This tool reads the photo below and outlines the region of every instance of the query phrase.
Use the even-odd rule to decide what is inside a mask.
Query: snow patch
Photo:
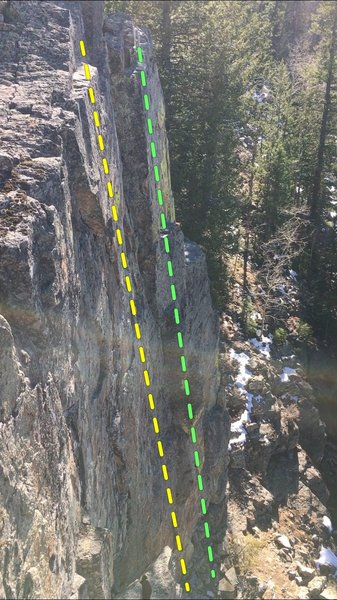
[[[269,359],[270,357],[270,345],[272,342],[272,335],[271,334],[268,336],[264,336],[263,334],[260,342],[257,338],[253,338],[248,341],[265,356]]]
[[[329,517],[325,515],[322,520],[323,522],[323,526],[327,528],[330,531],[328,532],[332,532],[332,525],[331,521]]]
[[[251,315],[252,319],[253,319],[257,321],[262,321],[262,315],[257,311],[252,311]]]
[[[317,565],[329,565],[335,567],[337,570],[337,557],[330,548],[326,548],[322,546],[321,549],[319,558],[316,562]]]
[[[243,352],[239,353],[235,352],[235,350],[231,348],[230,353],[231,358],[233,358],[238,361],[239,365],[239,372],[236,380],[234,384],[245,392],[245,387],[252,374],[246,367],[250,359],[248,355]]]
[[[289,367],[284,367],[282,374],[280,376],[281,381],[284,382],[288,382],[289,380],[289,375],[291,375],[297,373],[297,370]]]
[[[239,420],[232,423],[231,424],[231,433],[236,434],[237,434],[237,436],[231,439],[229,442],[228,448],[230,449],[233,444],[244,444],[246,440],[246,431],[243,424],[243,414],[242,416]]]
[[[252,373],[247,369],[247,365],[250,359],[248,355],[243,352],[238,353],[231,347],[230,354],[231,358],[234,358],[239,364],[239,372],[235,383],[236,387],[239,387],[241,394],[245,396],[247,401],[246,403],[246,407],[239,420],[231,423],[231,433],[235,435],[229,442],[228,448],[231,449],[232,444],[244,444],[247,436],[244,424],[250,420],[250,414],[252,409],[253,397],[246,389],[246,385],[252,375]]]

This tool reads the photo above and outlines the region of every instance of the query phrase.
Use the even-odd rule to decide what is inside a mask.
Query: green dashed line
[[[144,106],[146,111],[148,111],[150,108],[149,99],[147,94],[144,94]]]
[[[197,440],[196,436],[196,432],[194,427],[191,427],[191,434],[192,442],[195,444]]]
[[[154,165],[153,169],[154,171],[154,177],[156,182],[159,182],[160,181],[160,177],[159,170],[157,165]]]
[[[169,277],[173,277],[173,269],[171,260],[168,260],[167,263],[167,265]]]
[[[153,134],[153,130],[152,119],[150,118],[147,119],[148,131],[151,136]]]
[[[205,536],[206,538],[210,538],[210,535],[209,526],[207,522],[204,522],[204,526]]]
[[[183,348],[183,340],[182,333],[180,332],[177,333],[178,344],[179,348]]]
[[[165,214],[162,212],[160,215],[161,225],[162,229],[166,229],[167,226]]]
[[[158,164],[153,166],[154,179],[156,183],[160,183],[160,174]],[[162,238],[166,254],[170,254],[170,245],[167,235]],[[157,151],[154,141],[150,141],[150,150],[152,158],[157,158]],[[167,227],[165,215],[163,211],[160,215],[160,221],[161,229],[165,230]],[[185,355],[180,355],[182,373],[186,373],[187,369]],[[201,497],[200,501],[202,514],[207,515],[207,507],[205,499]],[[196,468],[199,469],[200,465],[200,460],[199,453],[196,449],[194,452],[194,460]],[[145,88],[147,84],[145,70],[140,71],[141,85]],[[144,105],[146,111],[150,110],[150,104],[148,95],[144,93],[143,97]],[[153,125],[151,117],[147,118],[147,126],[149,135],[153,135]],[[168,273],[169,277],[173,277],[173,268],[172,261],[168,258],[167,265]],[[190,395],[189,380],[187,378],[183,380],[186,397]],[[188,402],[187,407],[189,420],[193,420],[194,417],[192,404]],[[178,308],[174,307],[174,317],[176,325],[180,325],[180,317]],[[172,300],[176,301],[177,298],[175,285],[171,283],[170,288]],[[163,206],[163,199],[162,192],[158,187],[157,192],[157,197],[159,206]],[[183,339],[181,331],[177,332],[177,339],[179,348],[183,348]],[[202,476],[199,472],[197,479],[199,491],[203,491],[203,481]],[[195,428],[191,426],[191,437],[194,445],[197,441],[197,437]],[[205,537],[209,540],[210,536],[209,526],[207,521],[204,522]],[[212,546],[208,545],[208,554],[209,562],[213,563],[213,553]],[[141,48],[137,48],[138,62],[143,63],[143,56]],[[210,573],[213,580],[216,576],[215,569],[211,569]]]

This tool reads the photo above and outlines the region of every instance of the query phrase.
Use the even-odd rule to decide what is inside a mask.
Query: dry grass
[[[240,570],[240,574],[245,574],[253,571],[260,563],[260,555],[265,546],[265,540],[262,538],[257,538],[250,534],[248,534],[240,540],[232,543],[230,549],[230,556],[233,563]]]

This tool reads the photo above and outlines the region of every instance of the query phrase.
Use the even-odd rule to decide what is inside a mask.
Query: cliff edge
[[[150,96],[160,113],[153,115],[155,140],[163,176],[162,189],[183,333],[205,489],[212,514],[223,520],[228,458],[229,421],[221,393],[218,366],[218,321],[212,309],[204,253],[185,238],[175,222],[163,97],[149,33],[138,30],[124,14],[103,16],[103,2],[19,2],[1,3],[0,40],[1,83],[0,220],[0,596],[7,598],[109,598],[141,574],[167,547],[174,548],[174,539],[138,351],[138,344],[132,329],[129,306],[106,187],[79,46],[80,39],[84,39],[105,141],[108,162],[131,272],[135,287],[143,344],[146,349],[154,394],[182,538],[187,549],[200,517],[199,502],[171,300],[161,240],[146,125],[135,59],[135,43],[143,47]]]

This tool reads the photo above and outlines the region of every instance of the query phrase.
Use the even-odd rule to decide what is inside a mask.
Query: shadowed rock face
[[[150,39],[121,15],[108,17],[103,28],[103,2],[21,2],[11,1],[0,24],[1,103],[0,200],[0,404],[0,597],[36,598],[83,597],[105,598],[139,576],[174,540],[143,378],[118,251],[111,223],[111,211],[88,97],[79,49],[79,39],[85,39],[113,187],[134,286],[144,349],[147,355],[151,381],[182,540],[187,545],[197,525],[200,509],[176,336],[166,263],[159,232],[159,209],[156,199],[143,108],[132,48],[136,39],[143,47],[152,104],[160,109],[152,116],[163,180],[164,208],[171,237],[172,257],[197,434],[207,496],[220,515],[223,511],[227,468],[228,418],[219,396],[218,351],[218,326],[211,305],[205,259],[200,249],[185,240],[174,220],[163,99]]]

